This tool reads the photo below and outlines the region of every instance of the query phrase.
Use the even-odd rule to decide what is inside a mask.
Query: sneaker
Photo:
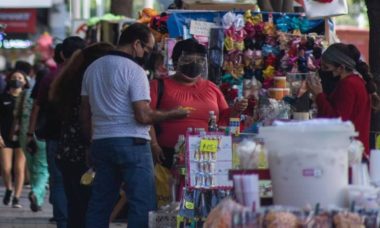
[[[36,197],[33,192],[30,192],[29,194],[29,198],[28,196],[30,203],[30,209],[34,212],[36,212],[41,211],[41,207],[37,204],[37,200]]]
[[[6,205],[10,205],[10,202],[12,194],[12,190],[7,189],[3,198],[3,204]]]
[[[19,199],[17,197],[13,197],[12,203],[12,207],[15,208],[22,208],[21,204],[19,203]]]

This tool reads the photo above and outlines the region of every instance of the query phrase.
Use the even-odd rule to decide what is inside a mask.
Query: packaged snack
[[[360,215],[356,213],[346,212],[339,212],[333,217],[333,221],[336,228],[365,228],[364,221],[364,220]]]

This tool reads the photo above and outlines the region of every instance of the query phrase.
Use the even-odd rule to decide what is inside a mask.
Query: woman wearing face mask
[[[15,176],[14,191],[12,202],[12,206],[15,208],[21,208],[19,201],[23,186],[25,170],[25,156],[21,148],[20,141],[19,139],[22,120],[22,116],[25,99],[25,93],[24,89],[28,87],[28,82],[25,74],[19,71],[15,71],[10,74],[8,78],[6,90],[7,91],[0,96],[0,126],[1,130],[0,141],[0,146],[1,150],[0,154],[2,175],[6,191],[4,195],[3,202],[6,206],[10,204],[13,190],[11,171],[13,166]]]
[[[315,97],[318,110],[318,117],[336,118],[339,117],[343,119],[352,121],[356,130],[359,134],[358,139],[364,144],[366,155],[369,155],[369,142],[370,122],[371,108],[380,109],[380,99],[376,91],[377,88],[372,77],[369,72],[369,68],[367,64],[360,59],[360,51],[353,45],[348,45],[341,43],[337,43],[332,45],[322,54],[322,70],[329,72],[332,76],[339,79],[330,95],[325,95],[320,81],[313,78],[308,78],[308,86]]]
[[[214,111],[220,126],[221,125],[227,126],[230,117],[239,117],[242,112],[247,108],[248,104],[247,100],[238,101],[233,108],[229,107],[222,93],[216,85],[210,81],[203,78],[207,73],[207,51],[205,47],[192,39],[177,42],[173,50],[172,59],[176,69],[175,75],[171,77],[163,79],[162,94],[160,101],[158,103],[158,81],[155,80],[151,82],[151,105],[153,109],[168,110],[177,106],[188,107],[191,111],[190,117],[184,119],[167,121],[160,124],[156,139],[155,135],[152,136],[152,149],[156,162],[161,162],[166,168],[171,168],[173,161],[174,147],[180,134],[184,135],[188,127],[197,128],[203,128],[207,130],[209,118],[209,111]]]

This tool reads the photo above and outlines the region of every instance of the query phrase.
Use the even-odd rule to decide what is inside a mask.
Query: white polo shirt
[[[150,126],[139,124],[135,119],[132,103],[143,100],[150,101],[150,94],[149,83],[145,71],[133,61],[123,52],[116,51],[109,55],[105,56],[97,60],[88,67],[83,77],[81,96],[88,96],[91,108],[93,133],[93,139],[99,139],[117,137],[136,137],[150,139],[149,132]]]

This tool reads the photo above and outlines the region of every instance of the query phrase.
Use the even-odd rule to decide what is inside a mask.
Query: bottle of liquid
[[[216,118],[216,114],[215,116],[214,111],[210,111],[209,113],[210,117],[209,115],[208,130],[210,132],[217,132],[218,130],[218,128]]]

